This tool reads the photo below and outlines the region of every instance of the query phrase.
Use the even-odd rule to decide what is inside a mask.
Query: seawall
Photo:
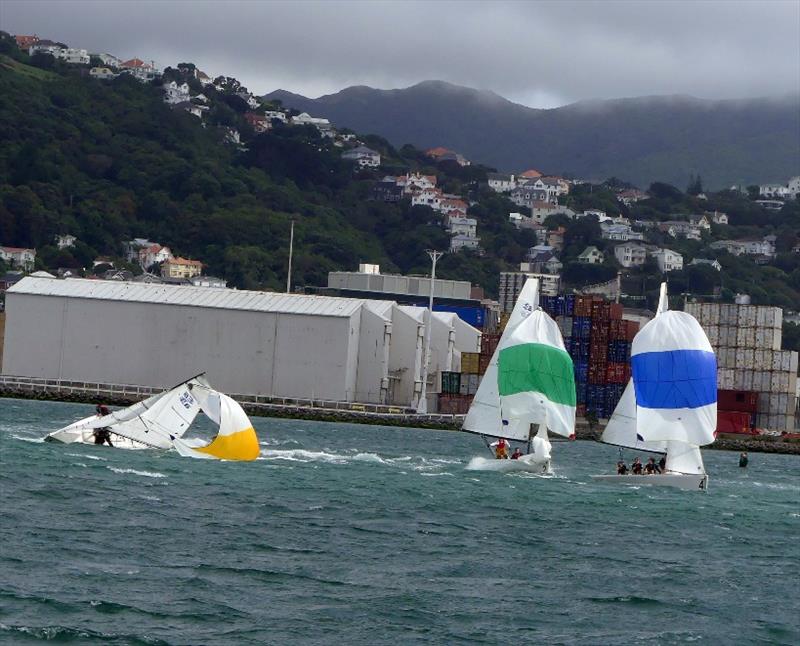
[[[349,423],[459,431],[463,421],[463,415],[430,414],[420,415],[410,408],[384,405],[314,400],[293,400],[250,395],[231,394],[252,416],[283,418],[342,423]],[[9,398],[94,404],[101,402],[107,405],[127,406],[162,390],[138,386],[101,384],[0,376],[0,398]],[[758,437],[744,436],[740,438],[722,437],[705,449],[743,451],[800,455],[800,441],[784,441],[777,437]],[[576,440],[598,441],[603,425],[591,426],[582,418],[576,423]]]

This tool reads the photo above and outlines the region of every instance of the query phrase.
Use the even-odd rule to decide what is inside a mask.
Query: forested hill
[[[664,181],[684,187],[691,174],[701,174],[709,188],[719,189],[731,186],[782,181],[797,174],[800,167],[800,98],[711,101],[682,96],[660,96],[579,103],[549,110],[538,110],[515,104],[495,94],[436,81],[428,81],[405,89],[380,90],[358,85],[314,100],[278,89],[264,98],[331,119],[336,125],[379,134],[398,146],[407,143],[423,148],[446,146],[472,159],[512,172],[534,167],[548,173],[596,179],[615,176],[645,187],[654,181]]]
[[[164,77],[189,82],[193,94],[204,91],[211,107],[203,120],[165,104],[160,84],[142,83],[125,74],[107,82],[88,77],[86,68],[67,67],[47,56],[31,60],[7,36],[0,41],[0,244],[38,249],[39,268],[90,268],[97,254],[121,258],[124,241],[141,236],[171,247],[172,252],[205,262],[206,273],[223,276],[235,287],[278,289],[285,287],[290,221],[296,220],[293,281],[296,285],[325,286],[329,270],[354,270],[360,262],[379,263],[386,272],[428,272],[427,247],[448,248],[449,237],[429,208],[369,201],[371,185],[385,173],[418,170],[437,175],[448,190],[458,191],[487,175],[481,167],[437,169],[417,151],[407,147],[402,154],[377,137],[361,137],[364,142],[383,153],[382,171],[355,173],[352,163],[341,161],[341,151],[310,126],[276,126],[268,133],[257,135],[242,117],[249,108],[232,92],[220,92],[168,67]],[[492,195],[483,209],[482,233],[487,255],[470,259],[468,254],[452,254],[440,264],[441,275],[472,280],[496,292],[497,272],[513,266],[535,240],[531,233],[519,236],[507,220],[509,204]],[[56,250],[54,235],[70,233],[79,239],[74,249]],[[230,126],[241,132],[241,146],[224,140]]]

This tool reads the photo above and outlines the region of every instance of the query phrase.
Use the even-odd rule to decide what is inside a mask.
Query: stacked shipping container
[[[782,309],[775,307],[727,304],[688,303],[684,309],[700,322],[716,352],[718,365],[719,411],[724,412],[749,414],[752,423],[760,428],[778,431],[794,430],[796,422],[798,353],[781,349]],[[747,398],[747,404],[744,408],[733,399],[730,393],[741,393],[742,398]],[[743,418],[739,416],[734,424],[741,424]]]

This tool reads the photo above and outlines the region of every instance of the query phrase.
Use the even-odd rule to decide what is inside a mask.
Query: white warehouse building
[[[225,392],[289,398],[316,399],[415,406],[421,390],[426,309],[401,306],[392,301],[300,295],[169,285],[26,276],[6,292],[6,319],[2,374],[83,382],[167,387],[204,371],[212,383]],[[428,393],[437,393],[441,370],[460,370],[460,352],[476,352],[480,346],[480,332],[450,313],[433,313]]]

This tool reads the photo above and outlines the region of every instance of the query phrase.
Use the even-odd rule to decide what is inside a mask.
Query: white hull
[[[73,443],[95,445],[95,439],[93,430],[89,429],[74,429],[66,428],[50,434],[45,437],[45,441],[52,442],[58,442],[66,444],[75,444]],[[146,445],[124,437],[111,433],[110,438],[114,448],[131,449],[142,449],[153,448]],[[103,446],[109,446],[105,443]]]
[[[510,459],[499,459],[493,458],[475,457],[471,459],[467,466],[467,470],[486,471],[493,471],[505,473],[510,472],[526,472],[542,474],[547,474],[551,472],[549,459],[543,461],[536,459],[538,457],[530,453],[514,460]]]
[[[664,486],[673,487],[689,491],[699,490],[706,491],[708,484],[708,474],[696,474],[664,473],[666,474],[642,475],[593,475],[591,479],[610,484],[624,484],[640,486],[642,485],[655,486]]]

